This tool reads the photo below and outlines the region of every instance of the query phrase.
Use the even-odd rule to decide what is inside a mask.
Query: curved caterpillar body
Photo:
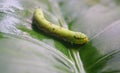
[[[34,19],[36,23],[37,21],[37,25],[39,29],[45,31],[43,32],[47,32],[55,36],[59,37],[59,38],[72,43],[77,44],[84,44],[88,42],[88,37],[84,34],[80,32],[75,32],[64,28],[54,24],[50,22],[45,19],[43,11],[39,8],[40,9],[36,9],[34,13],[33,19]]]

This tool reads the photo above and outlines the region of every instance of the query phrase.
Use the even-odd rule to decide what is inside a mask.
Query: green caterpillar
[[[59,38],[72,43],[77,44],[84,44],[88,42],[88,37],[84,34],[80,32],[75,32],[64,28],[54,24],[50,22],[45,19],[43,11],[39,8],[35,10],[33,18],[36,23],[37,21],[37,25],[39,29],[44,31],[45,32],[49,33],[57,37],[59,37]]]

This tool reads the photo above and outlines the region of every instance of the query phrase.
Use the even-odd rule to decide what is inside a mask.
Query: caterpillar
[[[38,24],[36,24],[38,28],[39,29],[43,31],[44,32],[50,33],[52,35],[64,40],[65,41],[75,44],[82,44],[80,45],[87,43],[88,41],[88,37],[84,34],[80,32],[75,32],[68,29],[62,27],[54,24],[48,21],[44,16],[44,14],[41,8],[39,8],[34,11],[33,20]]]

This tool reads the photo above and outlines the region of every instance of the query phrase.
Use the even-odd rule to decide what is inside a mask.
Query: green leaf
[[[0,54],[0,73],[119,73],[120,71],[120,18],[120,8],[119,1],[117,0],[63,0],[12,0],[0,0]],[[89,37],[89,41],[87,44],[83,45],[73,45],[69,43],[64,42],[64,41],[45,33],[42,31],[38,30],[36,26],[32,23],[32,18],[34,10],[40,7],[43,9],[46,19],[55,24],[71,30],[85,33]]]

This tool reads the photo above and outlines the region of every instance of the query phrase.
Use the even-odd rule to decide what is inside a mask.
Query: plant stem
[[[70,56],[75,65],[76,68],[74,69],[76,69],[75,72],[76,73],[86,73],[84,69],[83,64],[81,60],[79,55],[79,51],[78,50],[70,49]]]

